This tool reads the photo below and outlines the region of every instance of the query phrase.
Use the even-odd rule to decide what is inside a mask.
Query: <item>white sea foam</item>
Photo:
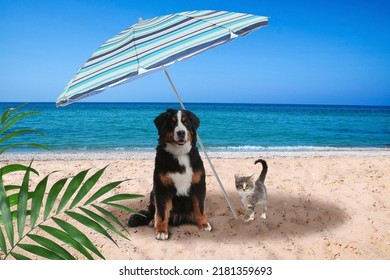
[[[228,147],[226,148],[212,148],[206,151],[210,158],[251,158],[264,157],[268,158],[277,157],[350,157],[383,156],[390,157],[390,148],[345,148],[323,147],[282,147],[264,148],[253,147],[249,149],[248,147]],[[137,149],[133,150],[89,151],[82,151],[50,152],[38,152],[34,153],[30,152],[22,153],[21,152],[15,153],[14,152],[6,153],[0,156],[0,162],[18,161],[43,160],[115,160],[138,159],[153,159],[155,156],[155,149]],[[201,156],[204,157],[204,154],[201,150]]]

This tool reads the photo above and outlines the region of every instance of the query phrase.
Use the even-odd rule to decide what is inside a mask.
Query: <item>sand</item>
[[[235,259],[300,260],[331,260],[335,259],[364,260],[390,260],[390,150],[377,151],[354,151],[270,153],[215,153],[210,156],[228,196],[239,216],[235,219],[212,172],[208,162],[204,160],[207,175],[206,179],[207,185],[206,207],[209,221],[213,228],[212,232],[200,232],[195,225],[182,225],[178,227],[170,227],[170,239],[166,241],[156,241],[153,228],[147,226],[136,228],[128,228],[129,241],[113,235],[119,247],[105,237],[91,232],[87,233],[108,260],[170,260],[174,259],[187,260],[231,260]],[[49,154],[42,153],[35,156],[33,167],[40,171],[40,176],[34,176],[30,179],[33,186],[53,170],[61,170],[51,175],[52,181],[77,174],[81,170],[91,168],[91,173],[109,164],[99,184],[130,178],[113,192],[143,194],[145,198],[127,201],[125,205],[136,210],[146,209],[148,198],[152,185],[152,178],[154,159],[153,153]],[[267,220],[261,219],[258,212],[253,222],[245,223],[242,219],[244,209],[234,186],[234,173],[249,175],[253,173],[259,174],[261,167],[253,164],[255,159],[263,157],[268,163],[269,169],[266,180],[269,198]],[[0,167],[6,163],[25,162],[30,155],[7,154],[0,161]],[[125,224],[129,214],[118,210],[107,208]],[[6,177],[6,184],[19,179]]]

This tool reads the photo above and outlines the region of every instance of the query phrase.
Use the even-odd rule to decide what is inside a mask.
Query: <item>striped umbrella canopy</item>
[[[92,55],[71,80],[57,100],[57,106],[64,106],[83,98],[98,93],[106,88],[121,84],[141,75],[167,66],[178,60],[183,60],[206,50],[230,41],[240,36],[244,36],[255,30],[268,24],[268,17],[224,11],[198,10],[156,17],[145,21],[140,19],[138,23],[126,29],[100,46]]]

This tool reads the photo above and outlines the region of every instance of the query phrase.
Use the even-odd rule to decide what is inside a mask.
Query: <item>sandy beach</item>
[[[204,160],[207,186],[206,207],[210,223],[214,229],[210,232],[200,232],[195,225],[185,225],[170,228],[170,239],[166,241],[157,241],[154,237],[154,230],[150,227],[128,228],[130,242],[114,235],[119,247],[104,237],[95,233],[87,233],[108,260],[165,260],[178,259],[189,260],[260,259],[283,260],[331,260],[335,259],[370,260],[390,260],[390,178],[389,174],[390,162],[390,150],[372,151],[355,151],[268,153],[211,153],[210,157],[232,203],[239,214],[239,218],[235,219],[206,160]],[[79,171],[90,168],[92,172],[109,165],[99,184],[125,179],[132,179],[118,186],[113,192],[141,194],[146,198],[128,201],[127,206],[137,210],[145,209],[148,203],[148,196],[151,189],[154,158],[153,153],[84,154],[36,154],[33,166],[40,172],[40,176],[31,176],[32,187],[48,174],[55,170],[61,171],[51,175],[51,180],[76,175]],[[261,157],[267,161],[269,168],[266,181],[269,197],[267,219],[263,220],[258,212],[253,222],[245,223],[242,219],[244,209],[234,186],[234,174],[250,175],[254,173],[259,174],[260,167],[253,164],[256,159]],[[31,155],[11,154],[1,156],[0,165],[17,162],[28,163]],[[109,209],[125,224],[129,214],[114,209]],[[6,183],[11,184],[21,178],[6,177]]]

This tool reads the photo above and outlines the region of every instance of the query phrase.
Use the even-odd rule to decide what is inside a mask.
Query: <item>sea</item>
[[[253,104],[187,103],[185,108],[196,114],[201,121],[198,133],[205,147],[210,151],[224,152],[235,151],[323,151],[343,149],[359,150],[390,149],[390,106],[355,106],[309,105]],[[157,130],[153,122],[156,116],[169,108],[181,109],[179,103],[95,103],[80,102],[57,108],[55,103],[28,103],[19,111],[24,112],[34,111],[39,113],[24,118],[7,132],[11,132],[20,129],[33,129],[41,132],[45,135],[25,134],[0,144],[4,146],[14,143],[38,143],[46,145],[53,151],[61,152],[78,151],[154,151],[157,141]],[[38,149],[29,147],[18,147],[7,152],[29,152]],[[22,103],[0,103],[0,110],[17,107]]]

